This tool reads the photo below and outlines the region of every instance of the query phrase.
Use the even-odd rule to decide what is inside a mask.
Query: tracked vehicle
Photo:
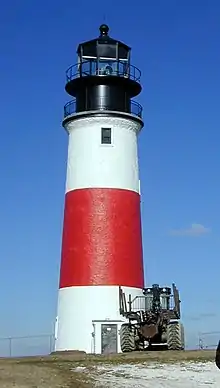
[[[131,295],[129,295],[127,304],[125,293],[120,287],[120,314],[126,318],[127,323],[122,324],[120,331],[120,342],[122,352],[129,352],[139,350],[152,350],[161,348],[168,350],[184,350],[185,346],[184,341],[184,330],[183,325],[180,321],[180,305],[179,292],[174,283],[172,286],[172,293],[170,287],[161,287],[157,284],[153,284],[152,287],[146,288],[143,289],[143,296],[137,296],[132,300]]]

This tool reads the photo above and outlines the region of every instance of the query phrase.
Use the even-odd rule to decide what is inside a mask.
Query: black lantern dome
[[[112,38],[108,34],[109,28],[106,24],[102,24],[99,29],[100,35],[95,39],[79,44],[77,51],[78,58],[78,62],[67,70],[66,75],[66,84],[65,88],[68,94],[76,98],[65,106],[65,116],[75,113],[98,110],[118,111],[128,113],[132,113],[141,116],[142,109],[139,104],[131,101],[132,98],[138,95],[141,91],[140,78],[141,74],[139,69],[130,64],[131,48],[121,42]],[[136,113],[132,112],[132,106],[136,106]]]

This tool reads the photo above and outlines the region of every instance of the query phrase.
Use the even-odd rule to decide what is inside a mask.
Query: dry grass
[[[84,377],[81,373],[75,373],[71,372],[72,364],[74,361],[58,359],[58,360],[51,358],[31,358],[16,360],[0,360],[0,388],[9,388],[13,387],[18,388],[69,388],[71,387],[78,388],[87,388],[91,387]]]
[[[172,352],[163,351],[159,352],[138,352],[127,354],[123,354],[103,356],[86,355],[82,353],[75,353],[69,352],[61,354],[55,354],[45,357],[34,357],[15,359],[0,359],[0,388],[10,388],[12,387],[19,388],[89,388],[93,386],[92,381],[88,381],[88,377],[81,372],[71,372],[71,369],[80,365],[83,366],[91,367],[99,363],[112,363],[112,364],[144,362],[149,361],[173,362],[186,360],[187,361],[207,361],[214,360],[215,355],[215,351],[202,351],[194,351]]]

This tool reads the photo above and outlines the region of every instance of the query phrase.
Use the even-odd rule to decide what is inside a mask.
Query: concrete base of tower
[[[125,322],[125,318],[120,314],[119,307],[119,286],[77,286],[73,287],[63,288],[59,290],[58,305],[58,313],[56,321],[55,334],[55,351],[68,351],[73,350],[84,351],[87,353],[101,354],[102,353],[121,353],[119,335],[121,323]],[[133,300],[137,296],[143,296],[142,289],[130,287],[122,287],[128,302],[128,295],[131,294]]]

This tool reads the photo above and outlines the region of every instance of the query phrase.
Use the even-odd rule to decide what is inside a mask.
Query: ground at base
[[[68,352],[55,354],[43,357],[34,357],[15,359],[0,359],[0,388],[7,388],[81,388],[100,387],[111,388],[109,387],[119,388],[124,387],[126,377],[126,387],[147,388],[149,383],[149,387],[154,388],[153,381],[157,380],[156,388],[178,388],[211,387],[216,388],[220,386],[220,372],[214,364],[215,355],[215,351],[204,351],[185,351],[177,352],[171,351],[163,352],[136,352],[128,354],[121,354],[105,356],[101,355],[87,355],[78,352],[74,353]],[[181,381],[175,381],[174,378],[181,375],[184,377],[185,385],[181,385]],[[137,375],[142,376],[138,382]],[[203,379],[205,385],[200,385],[204,383],[200,379]],[[189,380],[189,385],[187,382],[187,377]]]

